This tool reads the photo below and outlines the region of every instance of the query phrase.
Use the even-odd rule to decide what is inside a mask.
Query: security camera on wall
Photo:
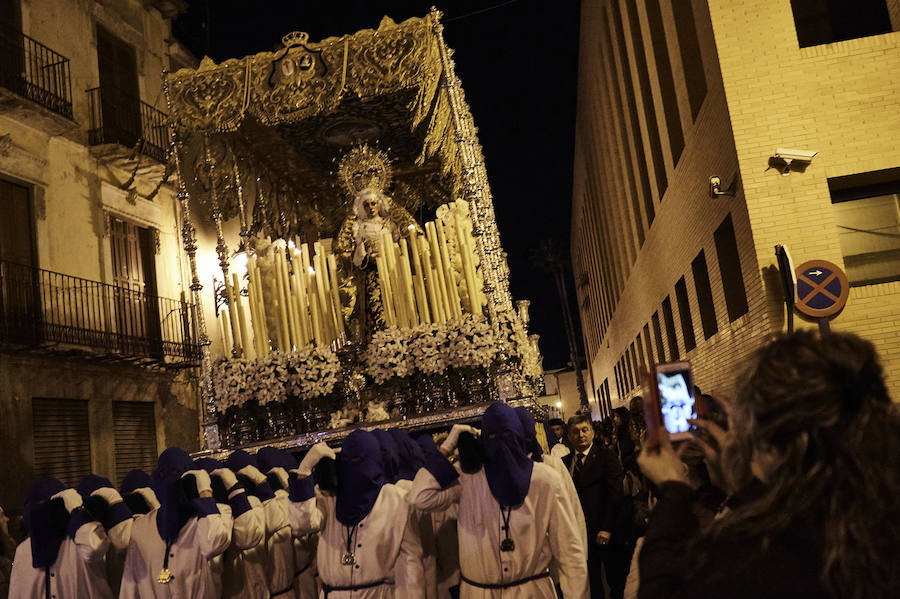
[[[777,148],[774,156],[769,158],[768,164],[769,168],[774,168],[779,171],[782,175],[787,175],[791,172],[804,172],[818,152],[804,150]]]

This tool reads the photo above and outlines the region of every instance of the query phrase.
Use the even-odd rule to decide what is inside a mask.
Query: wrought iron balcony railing
[[[168,140],[167,119],[166,114],[143,102],[138,98],[113,87],[106,86],[87,90],[90,102],[90,118],[89,141],[90,145],[96,145],[114,143],[129,147],[138,147],[139,152],[165,163]]]
[[[0,25],[0,85],[33,102],[69,119],[73,119],[71,87],[70,60],[23,33]]]
[[[117,354],[124,358],[149,358],[170,363],[196,362],[200,354],[194,322],[195,306],[188,302],[154,296],[125,288],[0,260],[0,342],[28,346],[42,346],[55,343],[82,347],[108,354]]]

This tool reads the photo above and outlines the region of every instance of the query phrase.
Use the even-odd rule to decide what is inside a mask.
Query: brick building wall
[[[774,267],[773,244],[784,243],[790,247],[795,265],[810,259],[825,259],[843,267],[844,263],[827,180],[831,178],[900,167],[900,52],[900,5],[889,3],[895,32],[833,43],[800,48],[789,0],[767,2],[752,0],[735,3],[722,0],[708,2],[731,116],[743,185],[759,263],[765,270]],[[846,309],[832,322],[832,330],[853,331],[875,343],[881,355],[893,399],[900,400],[900,284],[896,281],[852,288]],[[777,147],[806,149],[819,152],[805,172],[782,176],[773,170],[765,172],[767,161]]]
[[[697,384],[706,391],[730,393],[743,364],[769,333],[784,330],[785,318],[773,245],[788,244],[796,263],[819,257],[843,265],[827,182],[827,178],[895,167],[900,163],[896,93],[900,35],[895,33],[799,49],[789,0],[774,3],[691,0],[583,0],[571,247],[586,349],[594,386],[614,407],[641,393],[634,368],[644,362],[674,359],[661,304],[669,297],[679,358],[692,360]],[[855,331],[876,343],[884,361],[894,397],[900,397],[900,312],[899,283],[892,282],[853,288],[847,309],[833,322],[833,329]],[[714,233],[730,213],[747,301],[746,313],[736,318],[729,314]],[[706,336],[691,264],[702,249],[706,260],[717,333]],[[766,167],[776,147],[801,148],[820,152],[806,172],[784,176]],[[675,288],[683,276],[696,346],[687,352]],[[709,198],[708,179],[715,174],[737,191],[734,197]],[[696,61],[701,59],[703,80],[698,83]],[[652,198],[644,200],[647,175]],[[657,338],[655,313],[663,334]],[[796,326],[814,326],[797,319]],[[665,176],[660,185],[660,163]]]
[[[736,197],[712,199],[707,195],[710,175],[719,175],[726,187],[737,178],[738,165],[713,34],[705,2],[675,2],[679,10],[692,10],[707,91],[694,117],[680,41],[685,32],[678,32],[673,13],[676,7],[667,2],[659,3],[669,68],[677,102],[677,121],[666,113],[674,109],[670,99],[667,105],[655,59],[665,57],[655,49],[646,3],[638,2],[633,13],[623,1],[583,1],[572,246],[586,344],[595,388],[607,380],[612,408],[641,393],[633,365],[659,361],[659,343],[655,334],[654,312],[661,323],[662,357],[692,360],[697,382],[704,389],[730,392],[735,369],[769,329],[763,276],[758,267],[750,223],[740,185]],[[610,208],[621,189],[590,184],[591,178],[623,179],[624,171],[616,166],[623,160],[621,128],[616,123],[630,121],[629,108],[637,109],[641,141],[632,141],[633,176],[640,181],[640,168],[650,171],[654,220],[644,228],[644,242],[622,248],[623,236],[626,246],[631,240],[626,236],[614,233],[622,227]],[[731,323],[727,312],[713,234],[730,213],[735,231],[749,311]],[[603,306],[592,297],[603,294],[592,288],[601,277],[581,274],[603,267],[604,260],[586,232],[591,223],[584,217],[591,210],[609,215],[600,237],[611,231],[606,240],[607,246],[618,245],[619,253],[627,257],[618,299]],[[706,340],[701,321],[691,264],[702,249],[706,258],[718,331]],[[627,84],[619,67],[617,79],[608,75],[616,69],[613,63],[623,64],[616,50],[611,55],[600,41],[605,37],[618,42],[617,18],[621,23],[635,103],[621,102],[616,107],[616,95],[627,95]],[[661,201],[654,168],[653,143],[648,128],[644,94],[648,94],[655,113],[649,125],[658,131],[666,181]],[[687,352],[674,285],[684,278],[696,347]],[[674,352],[664,322],[662,305],[668,296],[673,318],[677,352]],[[635,49],[635,40],[642,45],[649,88],[641,86],[641,52]],[[685,141],[676,163],[671,137],[681,135]],[[635,36],[631,18],[636,13],[641,37]],[[607,251],[609,261],[614,262],[615,246]],[[643,327],[649,330],[649,356]],[[669,133],[669,126],[680,125],[680,132]],[[604,328],[604,307],[609,318]],[[642,204],[641,214],[646,217],[647,208]],[[643,153],[633,151],[643,144]]]

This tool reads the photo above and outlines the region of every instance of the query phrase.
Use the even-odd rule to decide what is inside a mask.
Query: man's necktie
[[[573,477],[577,479],[580,475],[584,462],[584,454],[578,453],[576,456],[575,464],[573,472]]]

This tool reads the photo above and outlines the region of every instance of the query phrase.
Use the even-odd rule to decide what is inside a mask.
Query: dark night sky
[[[443,3],[446,42],[454,49],[457,68],[479,132],[491,184],[502,242],[509,255],[513,298],[532,300],[532,331],[540,334],[546,369],[564,366],[569,360],[558,295],[549,275],[532,264],[531,252],[541,238],[552,237],[568,251],[571,202],[579,3],[574,0],[551,2],[543,0],[449,0]],[[425,16],[436,0],[337,0],[313,2],[309,0],[189,0],[190,10],[174,21],[175,36],[199,57],[209,54],[216,62],[281,47],[280,38],[289,31],[306,31],[314,41],[377,26],[385,13],[397,22],[413,16]],[[570,283],[570,300],[577,320],[573,290]],[[580,326],[576,320],[576,339],[581,344]],[[497,6],[480,14],[471,13]]]

